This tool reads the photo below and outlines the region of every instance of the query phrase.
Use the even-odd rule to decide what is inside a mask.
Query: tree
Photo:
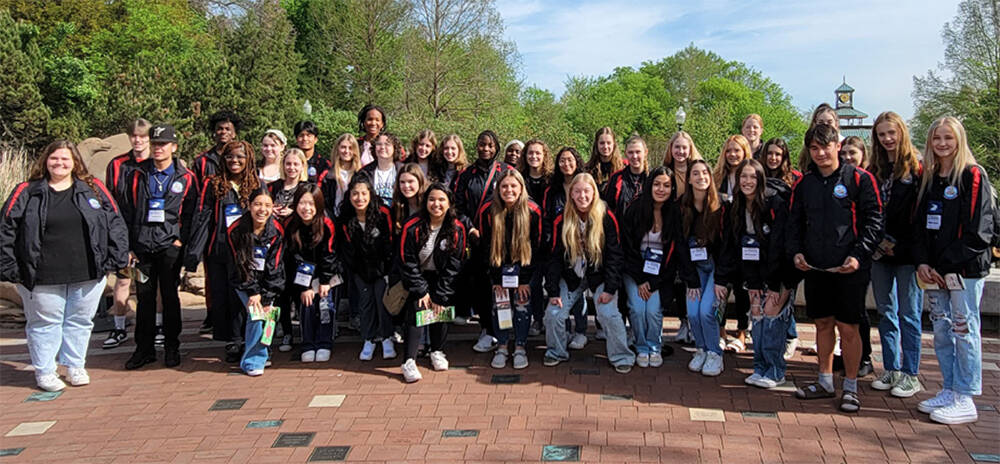
[[[377,0],[348,0],[347,4],[350,20],[345,22],[342,51],[344,60],[347,64],[346,73],[351,84],[349,90],[349,107],[360,108],[367,104],[377,104],[387,105],[391,102],[395,106],[402,88],[404,72],[404,58],[401,34],[404,29],[404,21],[409,11],[409,4],[400,0],[381,1]]]
[[[0,75],[0,149],[4,143],[17,147],[22,146],[37,148],[41,145],[50,115],[49,110],[44,104],[39,86],[43,76],[40,68],[41,60],[37,39],[39,31],[37,27],[26,22],[15,22],[8,11],[0,9],[0,69],[9,70]]]
[[[662,79],[650,74],[627,67],[617,69],[609,76],[598,78],[571,78],[567,84],[567,89],[562,100],[566,107],[567,119],[575,132],[583,134],[594,134],[600,127],[609,126],[623,139],[633,133],[645,135],[662,135],[672,132],[673,120],[673,109],[677,107],[675,98],[666,89]]]
[[[913,97],[916,111],[911,124],[915,140],[920,144],[925,143],[928,128],[933,121],[945,115],[952,115],[961,119],[967,132],[969,144],[978,162],[986,168],[993,182],[997,184],[1000,173],[1000,0],[966,0],[959,4],[958,14],[951,23],[945,23],[942,34],[945,45],[945,61],[938,66],[941,74],[930,71],[923,77],[914,76]]]

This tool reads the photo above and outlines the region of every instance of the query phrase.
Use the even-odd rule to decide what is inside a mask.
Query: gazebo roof
[[[852,92],[856,89],[854,89],[845,83],[847,82],[845,82],[834,91],[837,92]]]
[[[853,108],[843,107],[835,109],[839,119],[850,118],[866,118],[869,116],[865,113],[860,111]]]

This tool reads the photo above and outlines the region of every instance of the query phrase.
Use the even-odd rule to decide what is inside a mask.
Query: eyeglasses
[[[224,158],[228,160],[241,159],[247,159],[247,155],[243,154],[237,154],[231,153],[224,156]]]

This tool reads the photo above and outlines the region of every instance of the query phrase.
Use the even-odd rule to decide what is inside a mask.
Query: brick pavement
[[[491,355],[471,351],[474,327],[457,329],[447,349],[452,370],[432,373],[426,360],[420,360],[423,381],[409,385],[402,382],[398,360],[380,360],[364,363],[357,360],[360,342],[339,341],[329,364],[301,364],[292,353],[275,353],[273,366],[261,378],[248,378],[220,359],[222,346],[196,335],[200,312],[185,311],[185,333],[182,338],[183,361],[179,369],[163,369],[161,362],[130,373],[121,367],[135,345],[104,351],[99,346],[104,334],[94,334],[88,364],[92,385],[68,388],[53,400],[24,402],[37,391],[27,364],[22,330],[0,330],[0,434],[10,435],[19,424],[55,421],[41,434],[0,437],[0,462],[93,462],[102,464],[144,462],[301,462],[323,459],[376,462],[519,462],[568,458],[580,461],[623,462],[972,462],[1000,455],[1000,342],[993,333],[984,343],[984,395],[976,400],[981,407],[979,423],[959,426],[935,425],[914,408],[929,392],[904,401],[870,389],[871,376],[861,382],[862,413],[855,415],[840,414],[834,401],[799,402],[791,392],[768,392],[744,385],[743,378],[752,371],[750,355],[725,355],[726,369],[721,377],[709,378],[686,371],[690,355],[679,349],[658,369],[635,369],[630,375],[617,375],[602,356],[603,342],[591,342],[584,351],[572,352],[572,361],[550,369],[541,365],[543,339],[532,339],[529,369],[496,371],[488,367]],[[921,381],[934,392],[941,384],[929,338],[925,332]],[[802,382],[814,378],[814,358],[798,353],[790,363],[789,378]],[[339,406],[309,407],[315,395],[344,395]],[[210,410],[218,400],[246,399],[237,410]],[[519,374],[517,384],[492,384],[494,374]],[[812,337],[811,325],[798,326],[805,345]],[[668,334],[677,326],[667,322]]]

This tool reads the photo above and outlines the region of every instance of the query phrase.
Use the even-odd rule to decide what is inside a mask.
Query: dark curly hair
[[[242,149],[247,157],[244,170],[237,174],[232,174],[226,166],[217,174],[213,176],[210,181],[212,190],[217,198],[223,198],[231,187],[230,182],[234,182],[238,187],[238,200],[241,208],[246,209],[253,193],[261,188],[261,184],[254,168],[255,164],[255,152],[253,147],[248,141],[234,141],[226,144],[219,155],[224,164],[228,154],[237,149]]]

